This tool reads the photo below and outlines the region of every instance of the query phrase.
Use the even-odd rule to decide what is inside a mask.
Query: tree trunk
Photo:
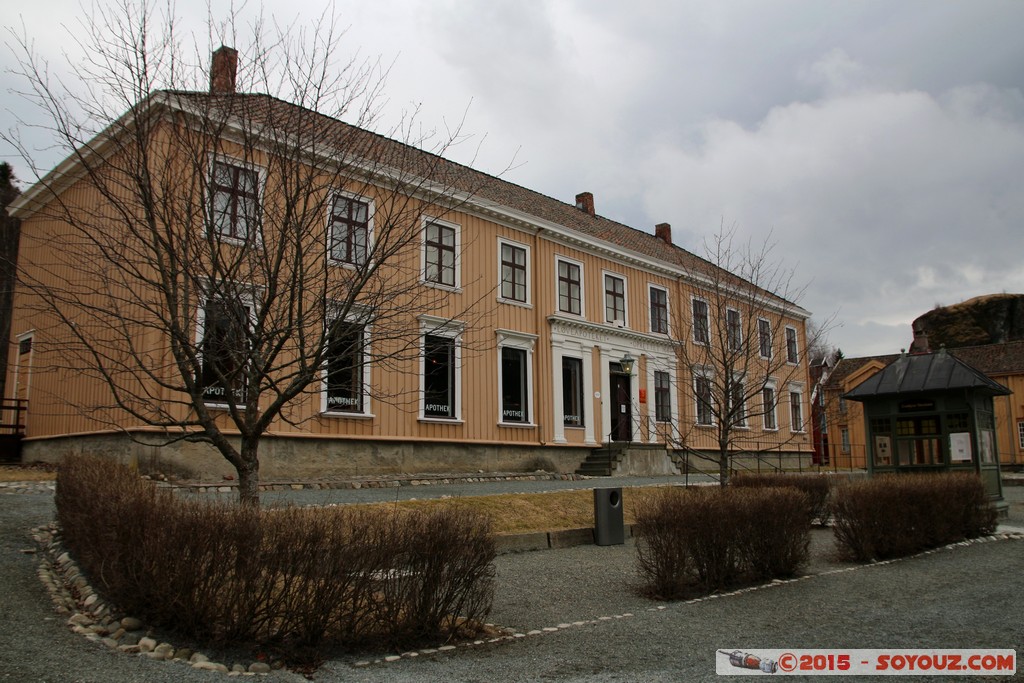
[[[720,486],[723,487],[727,486],[729,477],[729,456],[727,446],[720,446],[719,457],[719,466]]]
[[[257,452],[257,443],[243,437],[241,447],[240,462],[236,467],[239,479],[239,503],[246,506],[259,507],[259,464]]]

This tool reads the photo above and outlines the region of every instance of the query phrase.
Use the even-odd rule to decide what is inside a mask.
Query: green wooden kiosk
[[[949,353],[944,348],[932,353],[903,354],[888,366],[845,394],[844,398],[864,403],[869,475],[881,473],[974,471],[981,477],[991,500],[1004,512],[1006,505],[1003,500],[995,431],[993,397],[1011,394],[1009,390]]]

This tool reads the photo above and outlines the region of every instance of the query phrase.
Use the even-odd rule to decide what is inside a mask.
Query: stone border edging
[[[580,481],[592,478],[585,475],[537,472],[533,473],[511,473],[439,474],[403,475],[355,478],[326,481],[273,481],[261,482],[258,486],[260,492],[297,490],[337,490],[371,488],[398,488],[408,486],[446,485],[464,483],[484,483],[514,481]],[[162,488],[169,488],[189,491],[193,493],[229,493],[238,490],[238,481],[227,480],[219,483],[211,483],[155,482]]]
[[[178,648],[167,642],[158,642],[141,620],[128,616],[117,618],[113,609],[106,605],[88,583],[85,577],[60,542],[59,528],[55,521],[32,530],[32,536],[37,545],[40,560],[37,574],[51,596],[58,614],[69,616],[65,623],[73,632],[127,654],[138,654],[154,660],[183,662],[196,669],[216,671],[232,676],[253,676],[267,674],[286,667],[283,660],[257,661],[248,664],[234,663],[230,669],[224,664],[212,661],[205,655],[187,648]],[[434,648],[427,648],[402,655],[411,657],[455,650],[457,645],[444,644]],[[459,646],[493,643],[515,638],[511,634],[483,640],[461,642]],[[512,634],[510,630],[489,623],[484,625],[494,631]]]

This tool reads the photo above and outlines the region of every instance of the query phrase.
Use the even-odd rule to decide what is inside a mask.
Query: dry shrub
[[[98,590],[127,612],[189,636],[223,645],[252,644],[275,649],[288,656],[305,658],[323,647],[389,646],[398,647],[468,635],[489,613],[493,597],[495,548],[488,518],[464,509],[374,510],[286,508],[263,510],[181,499],[138,478],[127,468],[101,459],[67,458],[58,475],[56,504],[65,544]]]
[[[694,594],[714,592],[735,585],[766,579],[793,575],[808,560],[809,538],[806,495],[791,488],[769,489],[672,488],[661,491],[638,507],[633,533],[637,538],[637,564],[644,593],[657,599],[677,599]]]
[[[830,515],[830,505],[831,479],[827,475],[813,474],[752,474],[743,473],[732,476],[729,480],[730,484],[737,487],[769,488],[784,487],[790,487],[798,489],[807,495],[809,521],[818,520],[819,524],[824,525],[828,523]]]
[[[980,478],[971,473],[944,473],[886,476],[845,484],[835,490],[833,506],[835,540],[842,555],[853,560],[866,561],[910,555],[923,550],[991,533],[996,527],[996,512],[990,503]]]

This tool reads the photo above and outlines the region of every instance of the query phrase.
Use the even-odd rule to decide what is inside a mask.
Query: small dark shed
[[[981,477],[991,498],[995,501],[1003,500],[995,433],[993,396],[1011,394],[1009,390],[942,349],[934,353],[903,355],[843,396],[864,404],[869,474],[889,472],[975,471]]]

